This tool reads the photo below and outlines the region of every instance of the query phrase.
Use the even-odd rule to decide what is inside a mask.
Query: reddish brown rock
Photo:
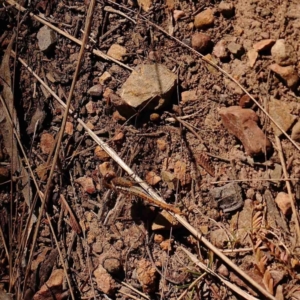
[[[98,268],[93,272],[97,285],[97,286],[104,294],[113,295],[115,292],[116,287],[116,283],[110,274],[105,270],[101,264],[99,264]]]
[[[76,178],[75,182],[80,184],[85,192],[89,194],[92,194],[96,192],[96,191],[92,178],[88,177],[81,177],[77,179]]]
[[[69,122],[66,122],[65,131],[65,133],[69,135],[73,135],[74,128],[73,123]]]
[[[45,154],[49,154],[54,146],[54,142],[55,142],[53,135],[49,133],[43,133],[41,137],[40,148],[41,146],[41,151]]]
[[[117,60],[122,61],[124,60],[124,56],[126,55],[126,48],[122,46],[117,44],[113,44],[109,49],[107,52],[107,55]]]
[[[201,28],[205,28],[210,26],[214,24],[214,17],[212,9],[206,9],[195,16],[194,23],[195,27],[199,29]]]
[[[201,94],[199,91],[195,90],[188,90],[190,91],[185,91],[181,93],[181,98],[183,103],[186,103],[190,101],[195,101],[199,99]]]
[[[192,36],[192,42],[191,40],[192,48],[193,48],[201,53],[206,52],[208,51],[212,44],[211,39],[208,35],[198,32],[199,33],[194,33]]]
[[[299,81],[298,73],[297,72],[294,68],[295,67],[289,66],[283,67],[277,64],[273,64],[269,66],[270,69],[281,77],[285,82],[288,87],[293,89],[294,88],[296,87]]]
[[[258,156],[267,153],[271,152],[272,148],[270,141],[266,138],[264,132],[257,126],[258,117],[254,111],[250,109],[244,109],[238,106],[230,106],[232,107],[224,108],[220,109],[219,113],[221,117],[222,121],[224,125],[230,133],[236,136],[242,143],[248,155],[253,156]]]
[[[242,108],[250,108],[253,104],[253,100],[246,94],[244,94],[239,100],[239,106]]]
[[[154,291],[156,284],[156,270],[155,268],[150,261],[145,260],[147,259],[142,259],[142,260],[138,262],[138,266],[136,271],[137,277],[141,285],[144,292],[146,293],[150,293]]]
[[[258,42],[253,45],[253,50],[254,48],[257,52],[264,51],[268,50],[274,45],[275,41],[274,39],[264,39],[266,40],[262,40]]]
[[[250,49],[247,53],[248,59],[248,63],[250,67],[254,67],[255,64],[258,57],[258,52],[254,49]]]
[[[96,147],[94,153],[97,158],[103,161],[106,161],[110,159],[110,157],[99,145],[97,146]]]
[[[126,118],[121,115],[120,114],[118,111],[116,111],[114,112],[112,117],[114,121],[122,123],[126,121]]]

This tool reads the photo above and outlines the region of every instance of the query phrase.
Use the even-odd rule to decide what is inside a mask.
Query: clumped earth
[[[83,40],[89,2],[33,0],[25,10],[16,10],[13,0],[4,0],[0,5],[1,82],[0,223],[0,299],[176,299],[243,299],[242,292],[263,299],[300,299],[299,268],[299,194],[300,90],[299,80],[300,64],[300,6],[298,1],[239,0],[235,1],[199,1],[151,0],[97,1],[93,13],[88,45],[81,63],[54,172],[51,176],[52,160],[65,112],[62,102],[67,102],[79,57],[80,46],[74,39]],[[161,195],[168,205],[156,203],[149,195],[152,191],[139,187],[134,175],[126,173],[105,147],[110,147],[136,174]],[[237,273],[216,253],[215,246],[242,271]],[[16,139],[5,106],[13,118],[20,145]],[[191,228],[202,234],[208,245],[192,234]],[[172,217],[167,211],[179,213],[179,217]],[[232,283],[236,290],[226,285],[224,279]],[[97,138],[107,143],[102,149]],[[207,265],[213,273],[203,271]],[[245,279],[243,274],[248,275],[253,282]],[[44,85],[32,73],[38,74]],[[53,96],[47,86],[58,96]]]

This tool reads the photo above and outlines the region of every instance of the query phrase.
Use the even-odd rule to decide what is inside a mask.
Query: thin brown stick
[[[245,179],[231,180],[227,180],[213,181],[209,183],[212,184],[226,183],[237,182],[249,182],[266,181],[276,182],[287,181],[299,181],[300,179],[300,178],[291,178],[279,179],[271,178],[267,179],[263,178],[259,178],[257,179]]]
[[[278,136],[275,136],[275,139],[278,153],[281,163],[285,180],[286,180],[286,184],[288,193],[289,196],[292,209],[293,217],[296,226],[297,238],[298,243],[300,240],[300,231],[299,220],[297,212],[293,198],[292,193],[291,185],[289,180],[287,180],[288,179],[288,175],[282,147],[281,142]]]

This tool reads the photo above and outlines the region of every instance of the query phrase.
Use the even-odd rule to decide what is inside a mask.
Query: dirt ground
[[[3,0],[0,4],[0,52],[1,58],[0,151],[0,299],[283,299],[300,299],[299,269],[300,265],[299,186],[300,162],[300,85],[300,5],[298,0],[287,1],[245,0],[230,1],[122,0],[97,0],[90,19],[88,12],[93,0],[83,2],[51,0],[21,2],[18,8],[12,0]],[[86,49],[80,64],[80,43],[84,38],[89,19],[91,23]],[[70,110],[67,114],[64,106],[70,96]]]

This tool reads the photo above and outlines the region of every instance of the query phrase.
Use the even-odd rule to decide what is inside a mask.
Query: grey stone
[[[55,32],[47,26],[46,25],[42,27],[37,34],[38,44],[40,50],[46,52],[50,50],[53,46],[56,43],[57,39]]]
[[[242,196],[242,192],[240,186],[236,183],[229,183],[221,187],[215,188],[210,192],[211,197],[216,201],[219,207],[225,212],[230,212],[234,211],[238,209],[244,205],[244,202]]]
[[[227,49],[234,55],[238,57],[240,57],[244,52],[243,46],[239,44],[232,42],[227,45]]]
[[[152,109],[156,110],[166,105],[170,98],[174,90],[177,76],[173,73],[163,65],[159,64],[146,64],[144,65],[140,65],[135,68],[120,90],[119,94],[123,101],[128,105],[134,108],[143,107],[148,110]]]

